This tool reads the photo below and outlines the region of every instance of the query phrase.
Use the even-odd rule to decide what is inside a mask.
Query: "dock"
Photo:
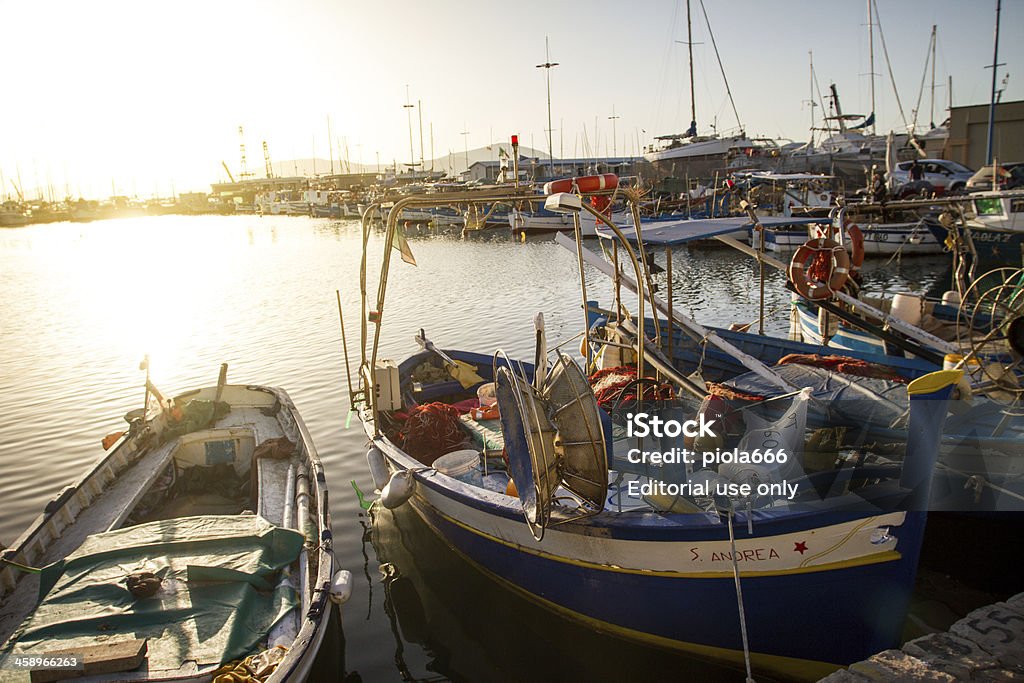
[[[949,681],[1024,681],[1024,592],[1001,602],[978,608],[952,625],[947,632],[932,633],[907,642],[899,649],[887,650],[823,678],[820,683],[862,683],[866,681],[926,681],[938,683]]]

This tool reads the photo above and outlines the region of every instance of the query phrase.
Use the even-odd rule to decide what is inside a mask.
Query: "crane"
[[[233,184],[236,182],[233,176],[230,171],[228,166],[225,161],[222,160],[222,165],[229,178],[230,182]]]
[[[273,174],[271,161],[267,142],[264,140],[262,143],[263,150],[265,163],[265,170],[267,179],[273,178]]]

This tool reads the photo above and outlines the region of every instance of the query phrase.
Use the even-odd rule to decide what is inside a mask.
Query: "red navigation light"
[[[514,145],[518,145],[519,143],[518,139],[518,135],[513,134],[511,137],[511,144]]]

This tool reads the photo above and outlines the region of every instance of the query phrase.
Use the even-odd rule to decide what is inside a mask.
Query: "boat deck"
[[[124,524],[132,510],[147,493],[153,483],[169,462],[178,442],[174,439],[144,454],[134,463],[117,473],[102,467],[75,485],[91,501],[82,506],[73,500],[46,518],[37,534],[27,545],[25,554],[34,567],[45,567],[66,557],[81,546],[89,535],[117,528]],[[5,597],[0,607],[0,643],[5,642],[31,612],[38,600],[39,574],[23,573],[18,579],[18,586]],[[243,428],[251,430],[258,444],[269,438],[285,436],[295,440],[296,434],[286,434],[276,417],[264,415],[259,408],[242,407],[233,410],[209,429]],[[285,492],[280,483],[285,478],[279,471],[283,465],[286,472],[289,462],[285,461],[271,461],[260,467],[261,482],[274,482],[267,486],[260,486],[261,495],[281,499],[267,505],[267,514],[277,518],[267,520],[280,525]],[[75,515],[67,509],[68,505],[75,505]]]

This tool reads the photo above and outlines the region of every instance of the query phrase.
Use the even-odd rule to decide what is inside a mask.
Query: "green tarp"
[[[36,654],[58,650],[74,652],[75,648],[134,639],[148,639],[149,670],[176,669],[190,659],[202,665],[226,662],[253,653],[275,623],[298,603],[293,589],[278,586],[282,570],[297,559],[304,539],[299,532],[276,527],[257,515],[188,517],[157,521],[88,537],[81,547],[61,562],[46,568],[41,579],[41,592],[46,594],[32,616],[23,625],[12,650],[2,654]],[[126,589],[125,577],[138,572],[152,572],[161,578],[161,589],[153,597],[137,599]]]

